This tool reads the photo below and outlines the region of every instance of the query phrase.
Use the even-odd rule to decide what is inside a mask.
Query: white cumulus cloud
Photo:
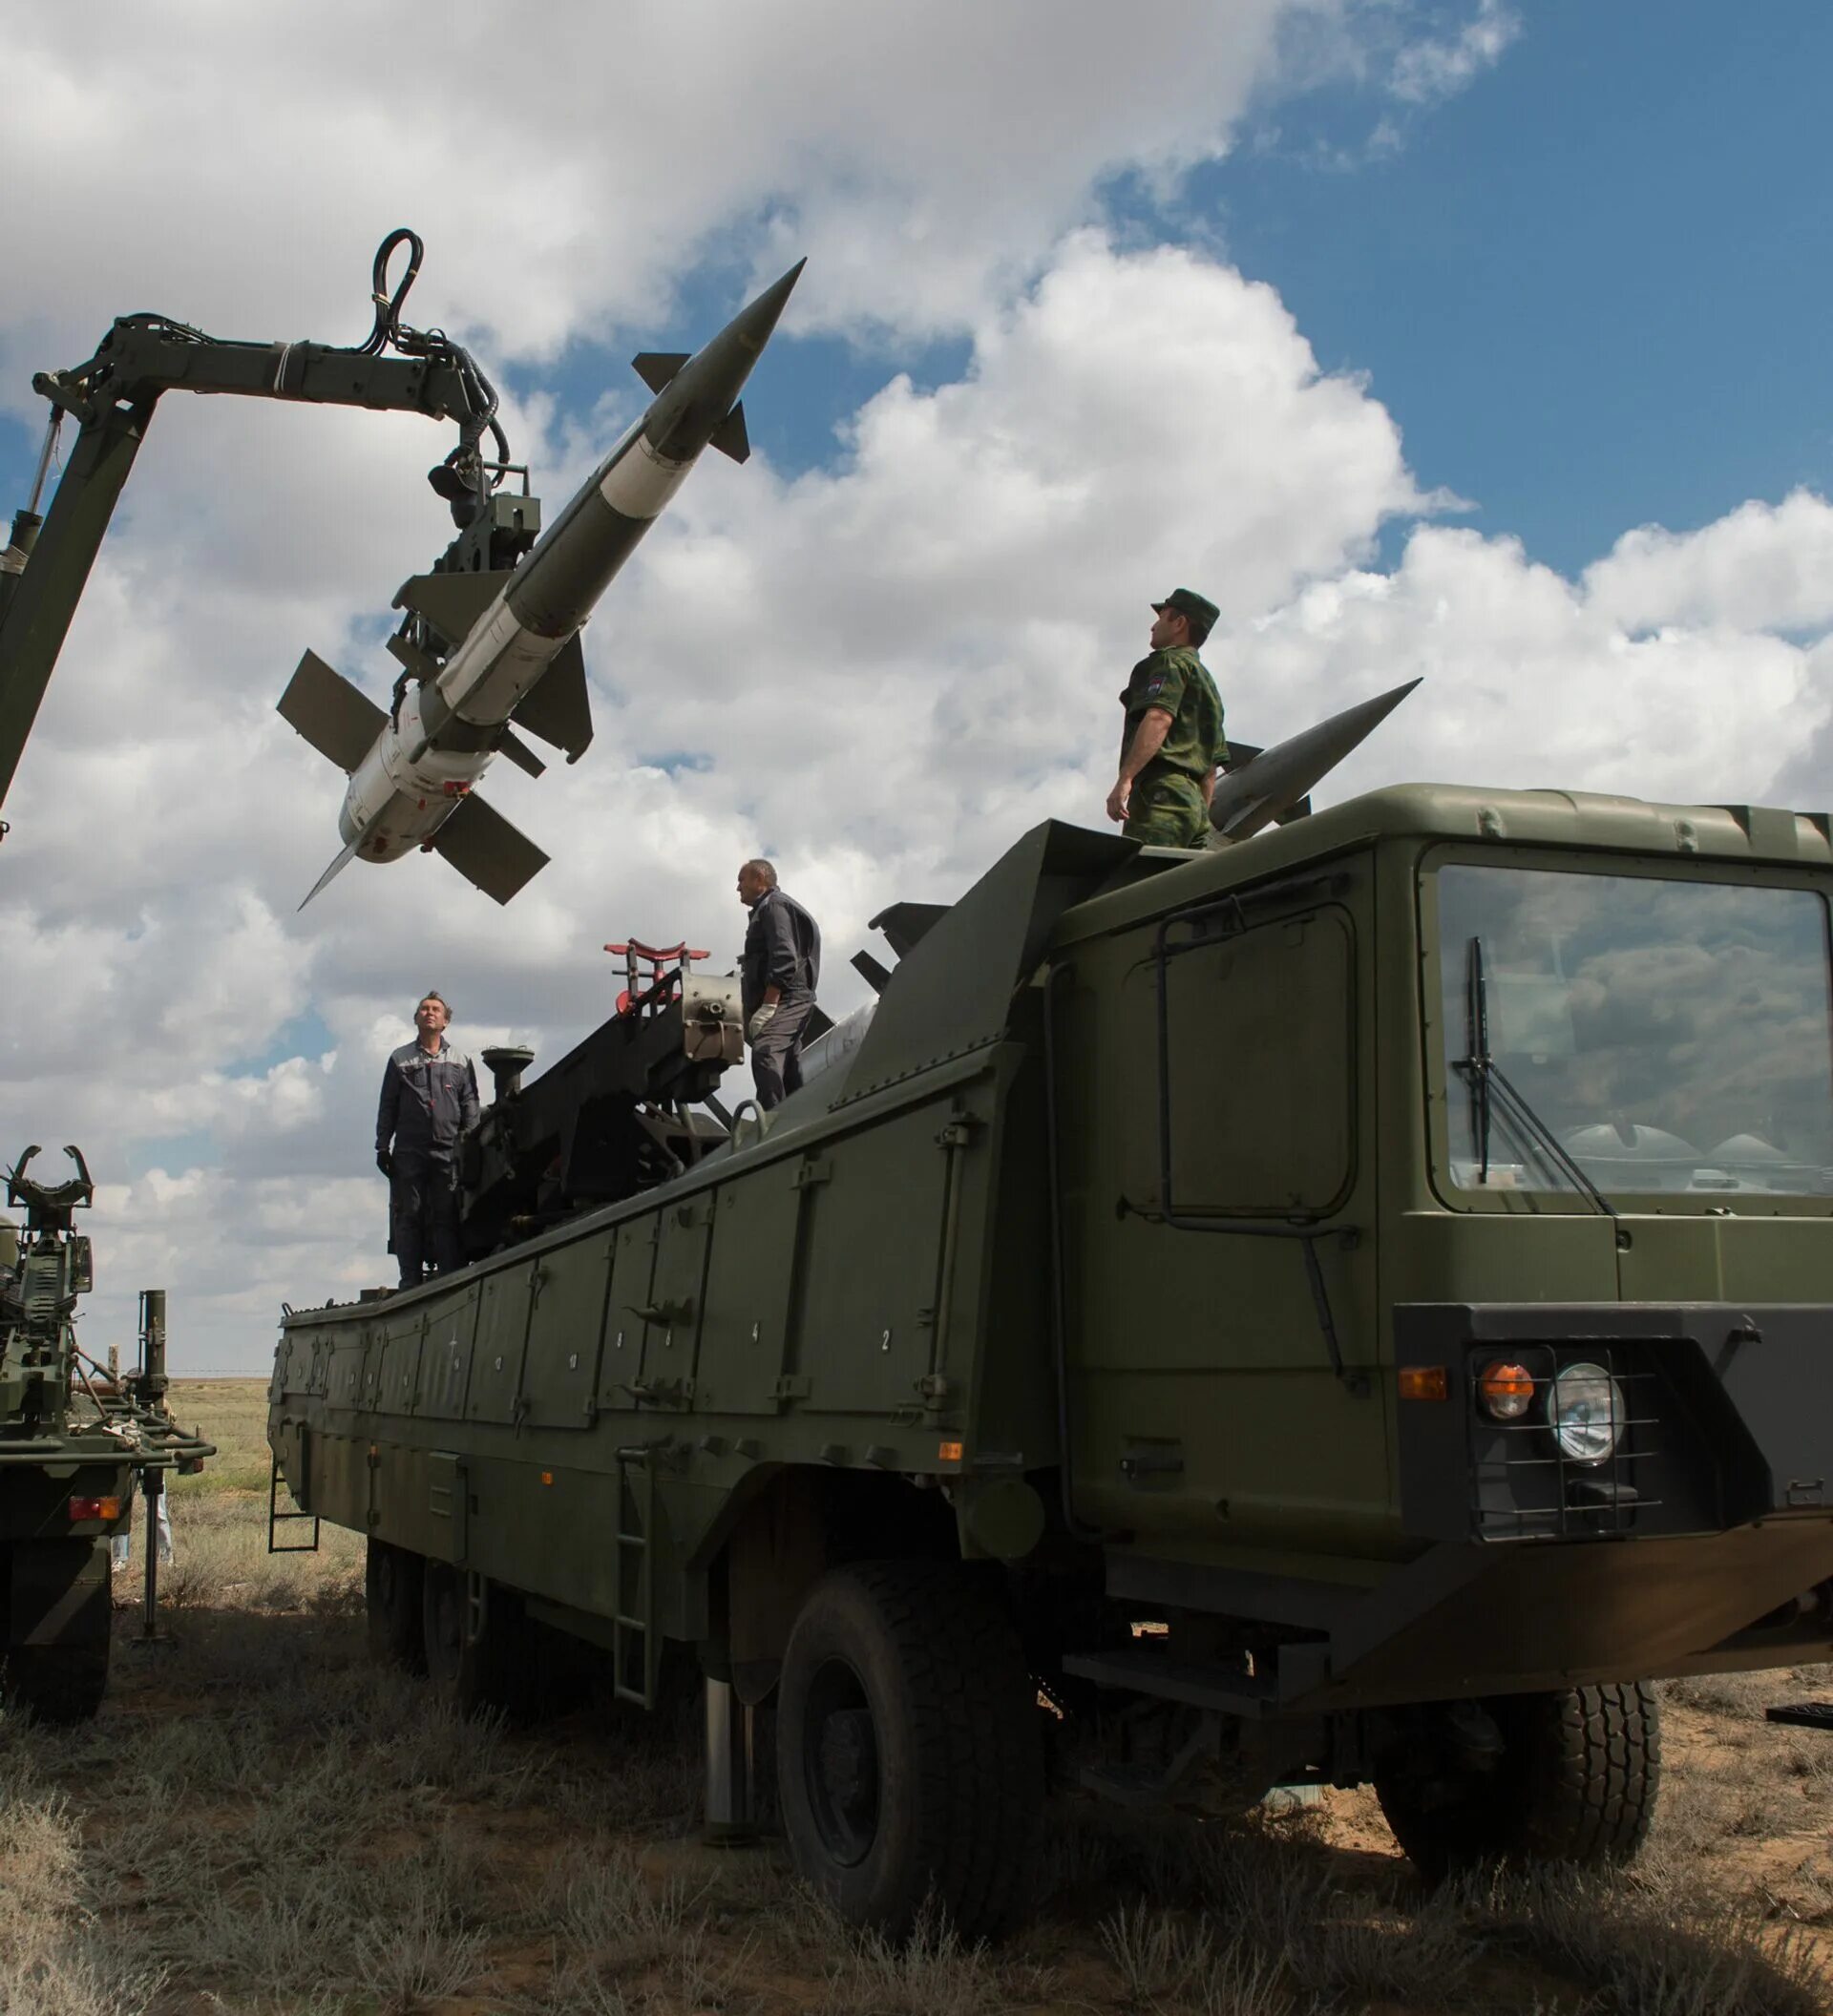
[[[485,790],[554,860],[502,913],[435,859],[351,870],[302,915],[295,906],[334,851],[342,780],[274,716],[274,701],[308,643],[380,697],[388,598],[446,536],[422,475],[448,437],[415,419],[170,398],[125,494],[6,810],[14,830],[0,856],[0,1146],[81,1141],[103,1179],[89,1346],[130,1342],[133,1291],[171,1289],[175,1361],[189,1369],[258,1368],[279,1309],[389,1278],[369,1130],[382,1062],[426,987],[447,995],[467,1046],[514,1036],[550,1061],[608,1012],[622,979],[604,940],[686,938],[729,965],[742,934],[735,867],[764,850],[826,928],[832,1008],[860,996],[846,960],[885,901],[953,895],[1026,826],[1050,815],[1098,825],[1120,730],[1115,696],[1145,643],[1149,599],[1181,583],[1223,606],[1211,651],[1236,731],[1257,743],[1415,673],[1428,682],[1336,788],[1422,773],[1690,797],[1762,797],[1780,770],[1827,802],[1829,506],[1805,492],[1684,533],[1633,530],[1574,580],[1534,563],[1515,543],[1437,522],[1377,387],[1324,371],[1280,297],[1213,254],[1112,235],[1099,223],[1104,175],[1166,173],[1227,148],[1243,106],[1279,88],[1286,29],[1300,18],[1349,56],[1415,16],[1392,6],[1170,5],[1154,31],[1094,4],[882,13],[824,0],[778,10],[551,7],[523,36],[472,8],[425,25],[335,5],[301,24],[217,0],[189,1],[98,38],[72,12],[1,7],[0,176],[8,183],[0,396],[23,410],[25,368],[76,357],[120,309],[154,304],[231,334],[357,336],[367,247],[404,217],[430,238],[426,292],[491,362],[537,359],[621,324],[667,325],[673,284],[704,258],[731,282],[811,253],[785,331],[873,326],[890,360],[824,467],[798,474],[708,458],[602,605],[585,639],[600,733],[584,761],[534,781],[497,765]],[[554,511],[629,407],[568,411],[524,368],[514,426]],[[1500,56],[1511,17],[1486,5],[1409,71],[1417,99]],[[945,329],[966,340],[966,364],[925,387],[895,370],[895,339]],[[1382,529],[1420,519],[1385,571]]]

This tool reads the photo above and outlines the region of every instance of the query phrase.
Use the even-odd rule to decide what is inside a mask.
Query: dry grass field
[[[698,1841],[693,1728],[603,1710],[529,1732],[451,1720],[411,1681],[369,1668],[363,1650],[360,1543],[327,1527],[317,1555],[265,1554],[263,1390],[253,1380],[183,1384],[174,1399],[223,1450],[174,1501],[178,1559],[165,1577],[171,1648],[137,1648],[139,1560],[117,1583],[116,1678],[99,1720],[72,1732],[0,1717],[0,2009],[15,2016],[205,2016],[205,2012],[634,2016],[715,2011],[741,2016],[976,2016],[994,2011],[1161,2012],[1161,2016],[1417,2016],[1448,2009],[1509,2016],[1794,2016],[1833,2009],[1833,1737],[1765,1724],[1766,1702],[1833,1692],[1827,1670],[1675,1686],[1668,1690],[1670,1771],[1654,1841],[1636,1869],[1613,1880],[1497,1880],[1432,1894],[1413,1880],[1365,1794],[1240,1825],[1131,1832],[1094,1807],[1066,1805],[1053,1816],[1035,1924],[997,1951],[963,1951],[941,1926],[899,1951],[846,1932],[796,1885],[778,1846],[715,1851]]]

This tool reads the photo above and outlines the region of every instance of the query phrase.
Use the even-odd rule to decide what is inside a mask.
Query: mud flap
[[[95,1714],[106,1686],[111,1637],[111,1556],[107,1540],[60,1539],[18,1541],[10,1548],[3,1675],[6,1690],[46,1721],[68,1722]]]
[[[110,1557],[107,1540],[65,1539],[16,1542],[12,1548],[7,1648],[106,1644],[110,1629]]]

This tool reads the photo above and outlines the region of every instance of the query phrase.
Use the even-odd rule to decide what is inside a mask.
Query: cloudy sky
[[[424,987],[447,993],[468,1046],[515,1035],[550,1060],[610,1010],[608,937],[686,938],[736,955],[735,865],[764,850],[827,928],[836,1010],[859,992],[844,962],[886,900],[952,897],[1020,831],[1046,815],[1101,824],[1126,671],[1145,648],[1148,598],[1188,583],[1223,607],[1209,656],[1240,735],[1262,742],[1415,673],[1428,682],[1334,789],[1420,776],[1821,808],[1833,801],[1833,216],[1822,117],[1833,14],[1816,0],[1727,12],[1701,0],[975,0],[888,10],[850,0],[550,2],[517,18],[459,0],[439,20],[324,0],[307,14],[215,0],[110,12],[0,2],[0,508],[24,504],[44,427],[30,373],[86,358],[116,314],[151,307],[225,337],[360,340],[375,243],[405,221],[429,248],[408,318],[460,334],[499,381],[510,435],[552,511],[641,405],[633,351],[695,348],[759,283],[806,253],[810,267],[748,396],[753,460],[707,459],[600,609],[586,639],[599,739],[577,768],[493,769],[486,794],[554,859],[506,911],[431,857],[351,871],[302,916],[296,905],[332,855],[343,782],[273,712],[306,645],[384,698],[390,598],[451,536],[423,473],[452,441],[429,421],[168,395],[150,430],[9,801],[0,869],[0,1148],[80,1142],[102,1183],[88,1346],[130,1345],[133,1292],[168,1287],[176,1363],[192,1372],[261,1370],[281,1304],[391,1278],[369,1130],[382,1063]]]

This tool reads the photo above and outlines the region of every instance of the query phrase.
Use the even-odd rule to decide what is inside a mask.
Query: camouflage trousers
[[[1193,849],[1205,847],[1210,830],[1207,805],[1197,780],[1182,772],[1171,772],[1135,782],[1129,798],[1128,815],[1122,829],[1125,836],[1148,845]]]

